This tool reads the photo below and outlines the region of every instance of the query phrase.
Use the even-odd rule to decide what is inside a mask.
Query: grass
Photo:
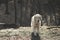
[[[30,36],[32,32],[33,30],[32,31],[31,27],[20,27],[16,29],[11,28],[9,29],[1,29],[0,32],[0,38],[3,37],[8,37],[15,36],[19,36],[24,38],[29,36],[30,37],[32,36]],[[48,28],[48,26],[41,26],[39,32],[40,30],[40,34],[39,34],[42,40],[60,40],[60,28],[56,28],[52,26],[52,28]]]

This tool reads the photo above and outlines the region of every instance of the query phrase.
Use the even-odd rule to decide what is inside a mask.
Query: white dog
[[[39,26],[41,26],[41,24],[42,16],[40,14],[36,14],[32,16],[31,21],[31,26],[33,30],[34,34],[35,36],[37,32],[39,35]]]

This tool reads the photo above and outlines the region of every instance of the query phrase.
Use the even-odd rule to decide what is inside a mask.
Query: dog
[[[37,36],[37,32],[39,35],[39,27],[41,26],[42,16],[43,15],[37,14],[36,14],[32,16],[31,21],[31,26],[33,30],[35,36],[36,34]]]

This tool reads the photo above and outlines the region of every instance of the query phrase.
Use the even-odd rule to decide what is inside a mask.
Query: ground
[[[11,28],[9,29],[1,29],[0,32],[0,40],[31,40],[31,35],[32,31],[31,27],[20,27],[16,29]],[[40,32],[39,37],[40,35],[41,40],[60,40],[60,28],[59,27],[55,27],[51,28],[53,27],[49,28],[48,26],[44,26],[40,27]]]
[[[31,35],[31,30],[30,29],[32,28],[28,27],[19,27],[21,28],[14,29],[12,28],[8,29],[4,29],[0,30],[0,40],[30,40],[31,38],[30,33]]]

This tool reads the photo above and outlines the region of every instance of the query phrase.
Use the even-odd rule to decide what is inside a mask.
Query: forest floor
[[[1,29],[0,32],[0,40],[31,40],[31,38],[32,28],[30,27],[20,27],[16,29],[12,28],[8,29]],[[39,32],[40,31],[39,35],[41,40],[60,40],[60,27],[55,27],[51,28],[53,27],[49,28],[47,27],[49,26],[44,26],[40,27],[40,28]]]
[[[30,40],[31,39],[30,35],[31,33],[30,29],[31,31],[30,27],[19,27],[21,28],[13,29],[15,28],[5,29],[1,29],[0,32],[0,40]]]

